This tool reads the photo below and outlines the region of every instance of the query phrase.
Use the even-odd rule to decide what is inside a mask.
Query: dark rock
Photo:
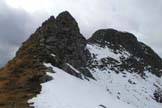
[[[108,108],[106,106],[101,104],[102,105],[98,105],[103,108]]]
[[[58,27],[62,30],[60,31],[64,30],[62,31],[68,31],[79,32],[79,28],[77,23],[70,13],[67,11],[65,11],[61,13],[57,16],[56,20]]]
[[[154,97],[157,102],[162,103],[162,89],[159,89],[154,92]]]
[[[44,83],[53,79],[52,77],[48,75],[45,75],[43,76],[39,79],[41,83]]]
[[[74,18],[71,16],[69,12],[65,11],[66,12],[63,12],[56,17],[56,19],[52,16],[42,24],[42,26],[38,28],[36,32],[33,34],[31,36],[28,40],[24,42],[22,47],[21,47],[17,53],[17,56],[23,56],[25,51],[23,50],[28,50],[28,52],[32,54],[38,62],[42,63],[45,62],[50,63],[53,65],[63,69],[63,70],[68,71],[66,67],[65,69],[65,64],[68,63],[70,64],[80,71],[82,71],[86,64],[90,56],[88,55],[90,55],[89,51],[85,48],[86,46],[86,40],[80,32],[78,25]],[[57,57],[51,57],[51,54],[53,54]],[[30,46],[32,46],[28,49],[26,48]],[[87,75],[89,74],[84,74]]]

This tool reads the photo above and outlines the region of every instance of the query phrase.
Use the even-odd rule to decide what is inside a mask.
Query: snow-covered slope
[[[104,87],[99,85],[93,80],[88,81],[86,80],[82,80],[68,74],[64,71],[56,67],[51,66],[56,73],[46,73],[48,74],[54,78],[53,80],[46,83],[42,84],[42,93],[28,102],[34,102],[34,104],[35,108],[110,108],[108,107],[115,108],[119,108],[117,107],[124,108],[135,108],[133,106],[123,102],[113,97],[106,91]]]
[[[34,103],[35,108],[161,108],[162,104],[155,101],[154,97],[154,93],[158,88],[162,88],[162,79],[156,76],[149,72],[145,71],[145,76],[141,77],[138,73],[132,73],[124,71],[117,73],[113,70],[108,67],[102,69],[96,67],[94,68],[89,68],[89,70],[93,76],[97,80],[88,79],[90,80],[77,78],[58,68],[49,64],[44,64],[48,67],[51,67],[55,73],[51,73],[47,72],[47,74],[53,77],[53,80],[42,84],[42,90],[40,94],[36,97],[30,100],[29,99],[29,103]],[[124,51],[120,54],[117,54],[107,47],[103,48],[98,46],[87,44],[87,49],[91,52],[92,56],[95,56],[95,62],[99,62],[96,64],[100,64],[100,60],[107,57],[110,57],[116,60],[120,63],[120,56],[129,57],[130,55],[128,52]],[[77,70],[75,68],[71,66],[73,70]]]
[[[97,80],[96,83],[101,86],[104,87],[111,96],[115,97],[120,100],[124,102],[132,105],[137,108],[161,108],[162,106],[162,104],[156,102],[154,98],[154,93],[158,88],[162,88],[162,78],[160,78],[152,74],[151,72],[145,71],[143,77],[136,73],[131,73],[125,70],[121,72],[117,73],[109,68],[110,67],[104,67],[104,69],[95,67],[96,68],[91,69],[90,68],[91,72],[96,79]],[[123,56],[126,58],[128,58],[131,54],[124,50],[119,54],[115,54],[112,50],[107,47],[103,48],[95,44],[88,44],[87,47],[91,53],[91,54],[96,56],[94,57],[95,61],[99,66],[101,63],[101,59],[108,57],[112,58],[118,61],[120,65],[121,61],[120,57]]]

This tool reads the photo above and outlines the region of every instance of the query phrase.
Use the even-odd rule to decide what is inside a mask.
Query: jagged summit
[[[71,30],[79,32],[79,28],[77,23],[73,17],[68,11],[65,11],[61,13],[56,17],[56,22],[57,20],[59,27],[60,25],[60,28],[64,29],[66,31],[71,31]]]
[[[53,15],[43,23],[42,26],[37,29],[35,33],[31,35],[31,36],[23,45],[17,53],[17,55],[25,55],[20,53],[25,52],[26,52],[27,49],[31,51],[32,52],[38,52],[33,54],[32,54],[42,62],[51,62],[55,65],[59,66],[65,69],[68,69],[66,65],[66,63],[68,63],[74,66],[75,68],[80,69],[85,66],[88,59],[89,53],[86,49],[86,40],[83,35],[79,32],[79,28],[77,23],[73,17],[71,16],[69,12],[66,11],[61,13],[56,17],[56,20]],[[56,55],[57,58],[52,58],[50,54],[52,54]],[[32,48],[31,45],[34,45]],[[33,49],[34,51],[31,50]]]
[[[68,11],[65,11],[61,13],[55,18],[54,16],[50,16],[49,19],[47,19],[44,23],[43,21],[42,27],[46,25],[46,26],[53,25],[51,24],[57,25],[58,28],[60,28],[65,31],[74,31],[79,32],[79,28],[77,23],[73,17]]]

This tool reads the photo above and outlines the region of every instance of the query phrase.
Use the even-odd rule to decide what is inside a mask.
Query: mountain
[[[162,104],[162,60],[150,47],[143,43],[138,41],[136,37],[131,33],[118,31],[113,29],[103,29],[96,31],[87,41],[80,32],[78,24],[69,12],[66,11],[59,14],[56,18],[52,16],[43,23],[22,45],[16,53],[16,56],[6,64],[7,65],[0,70],[0,108],[33,108],[31,107],[39,108],[92,108],[115,108],[119,107],[128,108],[161,108]]]

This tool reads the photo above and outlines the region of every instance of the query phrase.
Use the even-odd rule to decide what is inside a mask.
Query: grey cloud
[[[73,15],[78,19],[81,30],[87,37],[90,37],[93,32],[98,29],[103,28],[115,28],[122,31],[126,31],[134,33],[138,38],[139,40],[144,42],[150,46],[162,57],[162,48],[158,47],[162,45],[162,29],[161,31],[162,25],[161,21],[162,17],[162,12],[161,14],[162,6],[162,1],[160,0],[122,0],[124,1],[116,0],[92,0],[94,1],[88,0],[90,1],[84,0],[80,1],[80,2],[70,3],[72,4],[68,5],[68,2],[64,8],[65,9],[70,10]],[[60,1],[64,1],[66,0],[62,0]],[[70,0],[73,1],[75,0]],[[63,7],[58,7],[61,8]]]
[[[162,48],[160,48],[162,40],[162,29],[161,31],[162,25],[161,21],[162,17],[162,11],[161,13],[162,8],[162,1],[160,0],[125,0],[119,1],[121,0],[67,0],[54,0],[50,8],[56,14],[57,14],[61,11],[66,10],[70,11],[79,23],[81,30],[81,31],[88,39],[97,29],[106,28],[114,28],[122,31],[126,31],[131,32],[137,36],[139,40],[144,42],[150,46],[162,57]],[[50,9],[49,12],[51,12]]]
[[[46,14],[47,15],[40,13],[36,14],[32,15],[33,14],[28,13],[24,10],[12,8],[7,5],[3,0],[1,0],[0,3],[0,67],[1,67],[7,63],[8,61],[14,57],[16,52],[21,45],[21,43],[27,39],[36,29],[40,24],[41,26],[42,21],[44,21],[50,15]]]
[[[25,38],[26,40],[28,33],[29,35],[29,31],[27,31],[26,27],[26,23],[29,23],[30,21],[30,17],[24,11],[20,10],[13,9],[7,6],[3,1],[0,1],[1,10],[0,11],[0,61],[0,66],[2,66],[10,59],[14,56],[15,52],[17,49],[21,44],[24,40]]]

